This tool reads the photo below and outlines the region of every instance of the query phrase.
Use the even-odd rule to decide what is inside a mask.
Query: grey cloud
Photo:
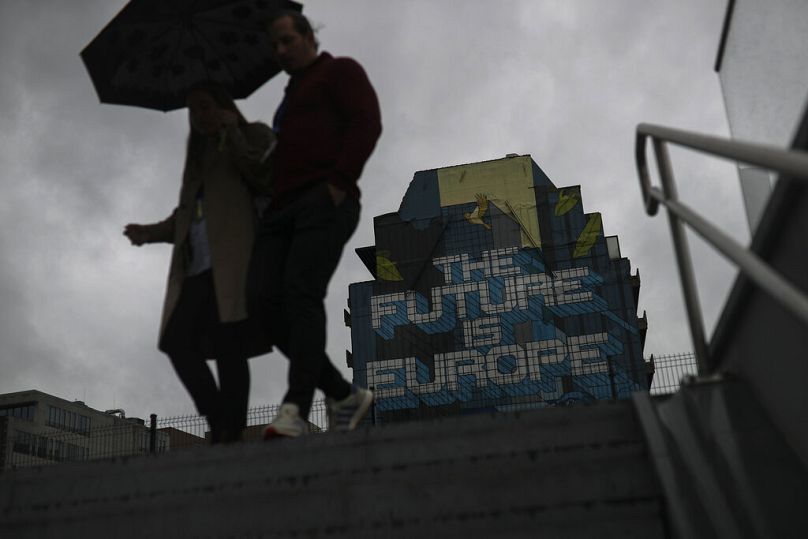
[[[529,153],[558,185],[582,184],[586,211],[602,211],[606,233],[620,235],[622,251],[642,273],[641,309],[648,309],[651,325],[645,353],[676,352],[690,348],[665,216],[650,218],[643,213],[633,160],[633,130],[638,121],[656,122],[718,134],[727,133],[720,91],[712,66],[724,10],[724,2],[600,1],[517,2],[433,1],[386,2],[317,0],[305,2],[305,10],[321,28],[322,49],[360,59],[377,89],[382,106],[384,132],[360,182],[364,207],[359,229],[346,249],[328,298],[330,356],[345,372],[344,350],[351,347],[342,319],[349,282],[370,278],[352,249],[373,243],[372,217],[396,210],[414,171],[500,157],[509,152]],[[35,387],[69,398],[83,398],[100,409],[121,406],[134,415],[179,413],[193,411],[167,360],[154,347],[169,255],[167,246],[129,247],[120,233],[126,221],[150,222],[166,216],[176,201],[187,124],[183,112],[168,114],[99,104],[77,53],[125,3],[121,1],[3,0],[0,9],[0,285],[0,393]],[[687,155],[675,156],[683,195],[701,210],[711,212],[729,229],[738,230],[742,220],[725,208],[734,204],[735,171]],[[253,405],[279,401],[285,384],[285,359],[275,354],[253,360]],[[704,302],[714,318],[732,272],[697,248]],[[247,117],[269,120],[283,92],[283,74],[240,104]]]

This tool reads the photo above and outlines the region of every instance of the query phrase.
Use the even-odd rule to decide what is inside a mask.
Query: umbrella
[[[83,50],[81,55],[102,103],[129,105],[167,111],[185,107],[185,92],[194,83],[205,80],[215,81],[223,85],[235,99],[247,97],[280,70],[270,55],[271,50],[264,23],[273,11],[284,8],[302,11],[302,5],[288,0],[131,0]]]

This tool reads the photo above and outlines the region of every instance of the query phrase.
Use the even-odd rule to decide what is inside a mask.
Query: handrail
[[[710,136],[649,124],[639,124],[637,128],[635,155],[645,208],[650,216],[656,215],[660,203],[667,208],[677,261],[699,374],[705,374],[708,369],[708,351],[702,314],[697,292],[692,262],[683,224],[687,224],[709,244],[737,265],[743,273],[808,326],[808,296],[784,278],[753,252],[745,248],[686,205],[679,201],[667,146],[668,143],[689,148],[697,151],[778,172],[796,180],[808,181],[808,153]],[[646,142],[648,138],[652,140],[659,170],[661,188],[652,186],[646,156]]]

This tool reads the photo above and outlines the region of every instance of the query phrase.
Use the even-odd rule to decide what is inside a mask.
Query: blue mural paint
[[[411,222],[416,229],[423,230],[428,226],[430,220],[440,214],[440,201],[437,170],[416,172],[398,211],[399,215],[403,221]]]
[[[391,213],[375,220],[376,244],[401,272],[402,280],[351,284],[350,292],[351,324],[355,380],[375,387],[382,422],[411,418],[445,408],[455,413],[520,407],[562,406],[599,399],[627,398],[633,390],[647,389],[641,339],[636,316],[635,297],[628,259],[610,260],[601,232],[584,255],[572,260],[572,251],[587,222],[582,203],[565,203],[562,215],[554,215],[559,192],[532,160],[534,207],[543,244],[540,248],[522,245],[524,222],[498,208],[513,208],[507,201],[490,202],[485,214],[474,200],[441,208],[438,170],[417,172],[396,215]]]

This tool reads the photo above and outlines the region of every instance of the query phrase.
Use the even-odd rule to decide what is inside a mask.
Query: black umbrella
[[[286,0],[131,0],[80,53],[101,101],[105,103],[138,106],[166,111],[185,107],[185,93],[189,86],[199,81],[210,80],[223,84],[235,99],[247,97],[280,70],[270,58],[270,48],[265,23],[272,12],[280,8],[303,10],[300,4]]]

